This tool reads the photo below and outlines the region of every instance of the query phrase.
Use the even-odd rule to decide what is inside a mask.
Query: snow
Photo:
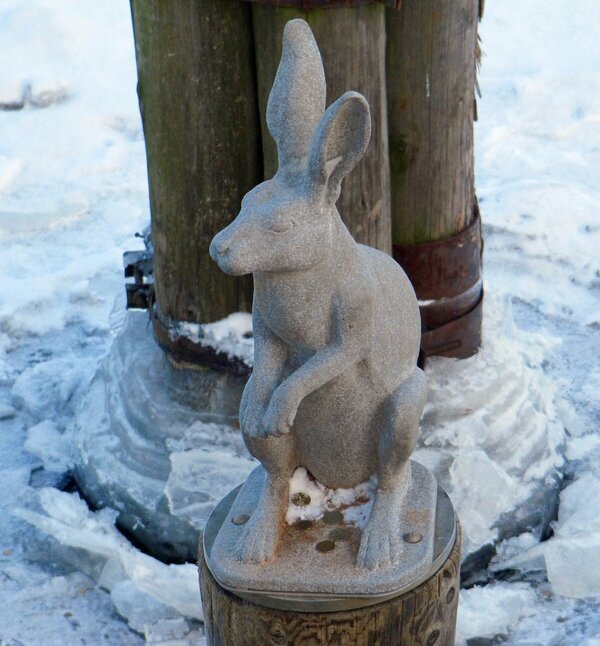
[[[598,579],[600,544],[599,336],[600,232],[597,217],[599,199],[600,41],[594,28],[600,16],[597,0],[580,0],[575,11],[567,0],[487,3],[481,32],[484,54],[476,136],[476,182],[485,227],[485,346],[480,354],[465,362],[434,360],[429,368],[430,398],[423,422],[423,445],[416,457],[440,471],[467,528],[466,547],[494,543],[498,552],[487,571],[488,583],[462,591],[457,643],[501,636],[509,644],[600,644],[600,590]],[[59,476],[70,464],[67,429],[123,319],[122,308],[113,308],[114,297],[123,298],[121,252],[144,245],[132,235],[146,226],[149,217],[144,148],[136,96],[135,59],[127,0],[60,2],[53,0],[4,0],[0,9],[0,283],[0,519],[0,641],[11,643],[200,643],[198,586],[194,566],[168,566],[137,550],[116,530],[112,511],[91,512],[77,495],[38,485],[40,472]],[[504,537],[514,513],[494,527],[499,512],[533,499],[536,483],[561,471],[567,473],[552,537],[544,541],[526,527],[517,537]],[[204,502],[176,496],[202,448],[190,438],[172,440],[173,467],[167,489],[174,512],[191,519]],[[203,327],[202,339],[252,363],[248,318],[236,316]],[[209,426],[201,431],[212,438],[217,431]],[[238,455],[232,444],[224,461]]]
[[[461,591],[456,639],[459,644],[476,637],[492,638],[498,635],[507,635],[525,617],[531,616],[535,602],[535,593],[528,584],[500,584],[482,587],[476,586],[467,590]],[[484,607],[486,612],[481,612]]]
[[[239,358],[249,366],[253,365],[254,346],[252,334],[252,315],[244,312],[236,312],[219,321],[203,324],[184,322],[178,322],[173,325],[170,331],[171,337],[184,336],[197,343],[214,348],[218,352],[223,352],[230,358]]]
[[[26,450],[40,458],[46,471],[53,472],[62,473],[69,469],[71,465],[70,455],[71,451],[69,441],[58,429],[55,423],[49,420],[45,420],[28,429],[27,434],[27,438],[23,445]]]
[[[288,509],[286,513],[286,521],[290,526],[300,520],[316,520],[322,517],[325,512],[338,510],[343,514],[345,523],[364,528],[370,513],[377,484],[375,477],[352,488],[346,488],[330,489],[309,475],[305,468],[299,467],[295,471],[289,481],[290,488]],[[306,495],[311,499],[305,504],[295,504],[295,495],[300,493]]]

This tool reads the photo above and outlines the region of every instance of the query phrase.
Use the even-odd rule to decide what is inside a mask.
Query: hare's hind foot
[[[247,563],[259,564],[271,560],[275,557],[278,545],[281,538],[285,513],[288,502],[288,480],[283,478],[272,478],[268,476],[256,507],[244,529],[236,545],[237,556],[240,561]]]
[[[400,562],[405,549],[400,528],[400,513],[410,474],[410,470],[406,467],[403,474],[394,487],[384,490],[378,490],[370,516],[363,532],[357,557],[357,565],[368,570],[376,570],[395,566]]]

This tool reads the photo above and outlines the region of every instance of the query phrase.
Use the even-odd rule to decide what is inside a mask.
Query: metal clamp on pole
[[[419,301],[422,323],[421,361],[432,355],[462,358],[475,354],[481,343],[481,327],[483,288],[481,265],[483,247],[479,211],[476,205],[473,223],[460,233],[447,239],[413,245],[393,245],[393,254],[396,261],[402,266],[412,283]]]
[[[126,283],[127,309],[148,309],[152,304],[154,296],[153,256],[151,251],[147,250],[139,251],[126,251],[123,255],[124,274],[125,278],[134,278],[133,282]]]

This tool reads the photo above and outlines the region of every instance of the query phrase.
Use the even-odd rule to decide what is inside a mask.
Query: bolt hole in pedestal
[[[408,543],[412,543],[412,544],[420,542],[423,538],[423,537],[420,533],[410,531],[412,532],[408,532],[403,535],[403,540]]]
[[[247,523],[250,517],[248,514],[239,514],[235,516],[232,519],[233,524],[238,525],[242,525]]]

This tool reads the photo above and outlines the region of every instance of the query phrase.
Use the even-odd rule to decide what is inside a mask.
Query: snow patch
[[[305,468],[301,467],[296,469],[289,482],[289,503],[286,515],[286,522],[291,525],[301,520],[316,520],[322,517],[326,511],[339,510],[343,513],[345,523],[364,528],[368,519],[372,505],[377,485],[375,476],[353,488],[329,489],[308,474]],[[310,497],[308,504],[300,505],[294,503],[295,498],[299,493]]]
[[[253,366],[254,346],[252,332],[252,314],[239,312],[234,313],[219,321],[213,323],[203,324],[184,322],[178,322],[173,325],[170,332],[172,339],[182,335],[194,342],[213,348],[218,352],[222,352],[232,359],[240,359],[249,366]]]
[[[61,473],[72,467],[71,444],[68,438],[64,435],[52,421],[45,420],[30,428],[27,432],[27,438],[24,444],[24,449],[40,458],[46,471]]]
[[[516,626],[522,618],[532,615],[537,596],[528,584],[520,583],[509,584],[502,582],[481,587],[476,586],[467,590],[461,590],[458,610],[456,643],[461,646],[467,644],[467,640],[477,638],[492,638],[498,635],[508,636],[509,632]]]

